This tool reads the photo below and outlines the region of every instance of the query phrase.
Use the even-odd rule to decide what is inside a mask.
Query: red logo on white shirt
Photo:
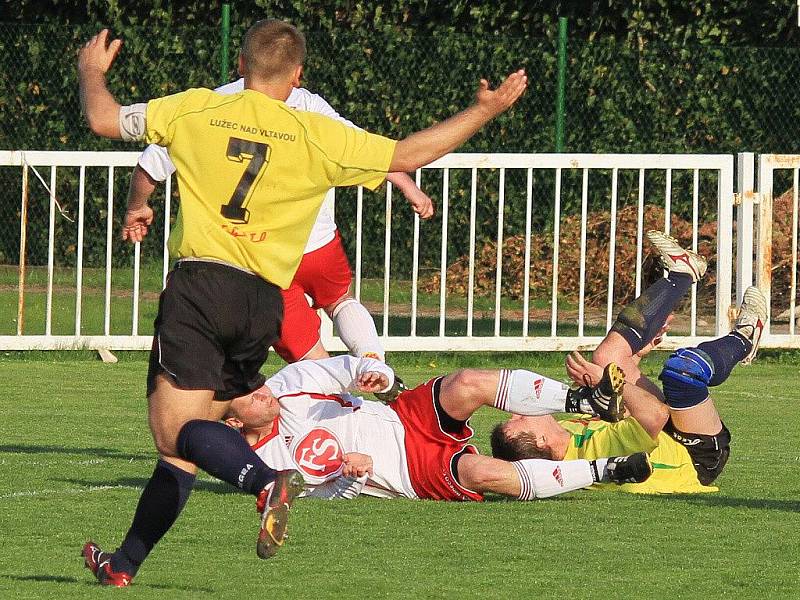
[[[564,481],[560,466],[557,466],[552,473],[553,476],[562,488],[564,485]]]
[[[340,469],[343,463],[344,454],[340,443],[333,433],[323,428],[315,428],[308,433],[297,445],[294,451],[294,460],[301,471],[311,476],[324,478],[334,473]]]
[[[535,380],[534,385],[534,391],[537,399],[540,399],[543,387],[544,382],[543,378],[539,378]]]

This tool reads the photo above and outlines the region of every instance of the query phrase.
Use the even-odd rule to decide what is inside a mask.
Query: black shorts
[[[215,390],[215,399],[225,400],[257,390],[266,380],[259,370],[266,359],[269,346],[279,339],[283,311],[282,296],[278,287],[256,276],[222,264],[199,261],[180,261],[169,275],[166,286],[161,295],[150,357],[147,384],[148,397],[154,390],[156,376],[162,372],[169,374],[180,389]]]
[[[701,484],[710,485],[721,473],[729,459],[731,435],[729,430],[723,423],[721,431],[715,435],[708,435],[682,432],[676,429],[670,419],[664,427],[664,432],[671,436],[674,440],[684,446],[691,458]]]

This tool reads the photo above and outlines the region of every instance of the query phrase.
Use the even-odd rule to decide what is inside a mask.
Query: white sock
[[[541,375],[525,370],[519,369],[515,370],[501,369],[494,405],[497,409],[516,414],[534,416],[550,414],[557,412],[564,412],[568,389],[566,385]]]
[[[354,356],[362,357],[367,356],[385,361],[385,354],[378,337],[373,318],[364,306],[354,299],[350,298],[342,302],[334,309],[332,318],[339,336]]]
[[[536,498],[545,498],[591,486],[595,481],[589,461],[583,459],[566,461],[555,461],[540,459],[526,459],[510,463],[515,467],[519,477],[521,489],[518,500],[532,500]]]

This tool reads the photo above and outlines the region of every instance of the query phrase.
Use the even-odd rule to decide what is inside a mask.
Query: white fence
[[[765,337],[764,346],[800,347],[794,323],[797,261],[797,180],[800,157],[760,156],[761,194],[753,191],[754,157],[750,154],[738,155],[738,193],[734,193],[734,156],[725,155],[450,154],[417,172],[417,183],[436,200],[438,216],[432,224],[413,217],[413,243],[398,246],[396,221],[410,217],[397,211],[401,200],[388,184],[384,198],[368,192],[340,192],[340,204],[355,194],[355,292],[374,314],[387,351],[564,350],[595,346],[613,321],[621,288],[614,279],[620,267],[634,273],[635,294],[641,290],[646,212],[655,206],[664,212],[662,227],[670,230],[678,203],[683,221],[691,224],[693,249],[701,242],[714,244],[716,293],[712,306],[699,305],[695,288],[678,333],[668,337],[667,348],[683,345],[726,332],[731,323],[733,284],[736,279],[736,302],[753,277],[753,239],[757,239],[755,268],[759,285],[769,293],[772,272],[771,211],[773,172],[789,168],[794,178],[791,294],[788,303],[788,326]],[[136,246],[130,266],[112,268],[118,233],[114,228],[114,214],[124,210],[128,176],[138,157],[136,152],[0,152],[0,167],[17,170],[20,183],[20,242],[16,331],[0,331],[0,349],[106,348],[111,349],[148,349],[151,324],[139,310],[153,311],[155,289],[143,290],[142,251]],[[546,238],[552,247],[546,292],[531,293],[536,251],[535,223],[552,222]],[[68,204],[67,215],[75,221],[73,266],[59,277],[56,235],[60,204]],[[159,235],[158,255],[143,257],[161,264],[155,288],[162,286],[169,266],[166,245],[169,223],[171,185],[160,195],[164,220],[150,235]],[[593,226],[609,232],[602,260],[589,255],[588,207],[605,206],[609,220]],[[103,267],[84,267],[84,244],[89,231],[104,233],[105,259]],[[465,268],[467,281],[463,295],[440,285],[432,294],[430,277],[451,282],[450,267],[457,259]],[[28,237],[47,231],[47,265],[27,264]],[[367,215],[378,201],[382,206],[383,248],[365,246],[364,232],[376,226]],[[104,179],[104,210],[86,220],[87,188],[97,189]],[[511,273],[504,264],[503,246],[511,237],[521,241],[519,268]],[[84,277],[90,272],[95,295],[102,279],[102,300],[89,298],[101,316],[88,320]],[[476,277],[493,270],[494,290],[488,297],[476,294]],[[345,349],[325,319],[322,342],[331,350]],[[604,290],[587,284],[587,272],[604,269]],[[619,266],[617,257],[622,247],[635,248],[635,262]],[[633,230],[617,228],[622,209],[636,216]],[[521,298],[511,298],[502,291],[509,281],[521,282]],[[111,281],[125,279],[128,292],[116,295]],[[579,233],[561,233],[564,226],[579,218]],[[60,174],[66,170],[77,183],[65,190]],[[734,206],[737,202],[737,251],[734,269]],[[560,257],[577,249],[580,259],[567,264]],[[393,278],[392,265],[399,261],[410,266]],[[564,287],[577,282],[577,293],[565,300]],[[488,237],[494,241],[495,250],[479,247]],[[375,271],[382,262],[382,275],[376,282]],[[34,201],[48,207],[33,211]],[[755,212],[759,235],[753,236]],[[120,312],[128,325],[120,329]],[[493,263],[487,267],[487,254],[493,254]],[[454,247],[467,249],[451,256]],[[62,310],[53,309],[57,298]],[[64,307],[64,293],[71,306]]]

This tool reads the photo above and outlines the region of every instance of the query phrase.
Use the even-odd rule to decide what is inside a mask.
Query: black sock
[[[656,335],[664,324],[667,318],[681,299],[691,287],[693,282],[691,276],[683,273],[669,272],[668,276],[658,280],[650,286],[638,297],[621,311],[611,329],[622,335],[630,345],[633,355],[645,347]]]
[[[135,575],[142,563],[155,545],[171,527],[178,517],[190,495],[196,476],[160,459],[151,477],[143,491],[136,509],[132,524],[122,544],[112,556],[112,570],[122,571]]]
[[[752,342],[739,333],[734,331],[720,338],[699,344],[697,348],[707,354],[713,362],[714,373],[708,385],[717,386],[726,380],[737,363],[744,359],[752,348]]]
[[[269,483],[275,479],[276,471],[268,467],[254,452],[239,432],[222,423],[206,420],[193,420],[186,423],[179,433],[176,446],[180,457],[193,463],[206,472],[253,495],[257,495]]]

